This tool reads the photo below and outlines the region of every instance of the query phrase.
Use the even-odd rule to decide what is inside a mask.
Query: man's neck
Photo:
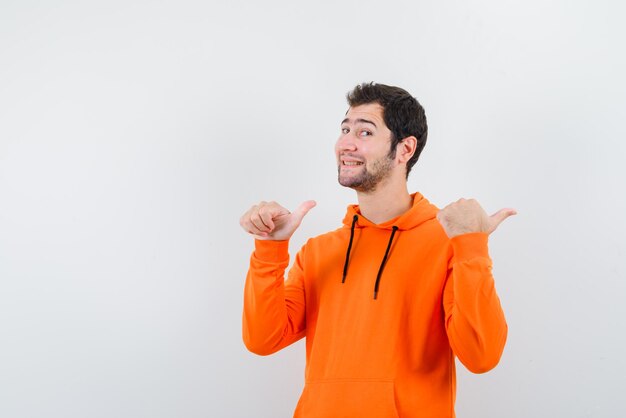
[[[363,216],[375,224],[380,224],[403,214],[410,209],[413,203],[405,182],[401,185],[399,184],[394,187],[390,184],[382,185],[372,192],[357,192],[360,211]]]

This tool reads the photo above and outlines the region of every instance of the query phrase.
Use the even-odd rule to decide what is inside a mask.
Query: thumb
[[[304,217],[310,210],[311,209],[316,206],[316,202],[314,200],[310,200],[304,202],[300,204],[296,210],[292,214],[297,220],[299,224]]]
[[[518,214],[516,210],[512,208],[505,208],[498,211],[490,216],[490,228],[489,233],[493,232],[499,225],[501,223],[510,216]]]

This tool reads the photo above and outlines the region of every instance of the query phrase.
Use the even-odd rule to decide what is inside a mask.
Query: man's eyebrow
[[[372,121],[365,119],[361,118],[357,118],[355,121],[355,123],[365,123],[373,125],[376,129],[377,127],[377,125]],[[345,118],[341,123],[342,125],[347,122],[351,122],[349,118]]]

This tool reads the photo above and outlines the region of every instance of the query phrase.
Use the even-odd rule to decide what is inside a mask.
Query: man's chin
[[[349,188],[354,188],[359,186],[361,182],[357,179],[351,178],[347,178],[340,176],[338,176],[338,182],[341,186]]]
[[[344,179],[340,178],[339,177],[338,182],[341,186],[352,189],[358,192],[364,191],[363,185],[362,183],[364,182],[357,180],[359,179]]]

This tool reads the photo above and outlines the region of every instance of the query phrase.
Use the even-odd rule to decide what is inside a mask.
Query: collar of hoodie
[[[413,202],[412,207],[402,215],[381,224],[375,224],[370,221],[361,215],[358,205],[352,205],[348,207],[348,211],[344,220],[344,224],[350,227],[350,237],[347,248],[343,271],[342,284],[345,284],[348,274],[349,262],[355,233],[355,229],[360,228],[371,227],[389,230],[389,237],[386,249],[382,257],[375,281],[373,293],[373,298],[376,300],[378,296],[381,280],[390,252],[396,234],[400,231],[412,229],[425,222],[436,217],[438,210],[435,206],[431,204],[419,193],[411,195]]]

